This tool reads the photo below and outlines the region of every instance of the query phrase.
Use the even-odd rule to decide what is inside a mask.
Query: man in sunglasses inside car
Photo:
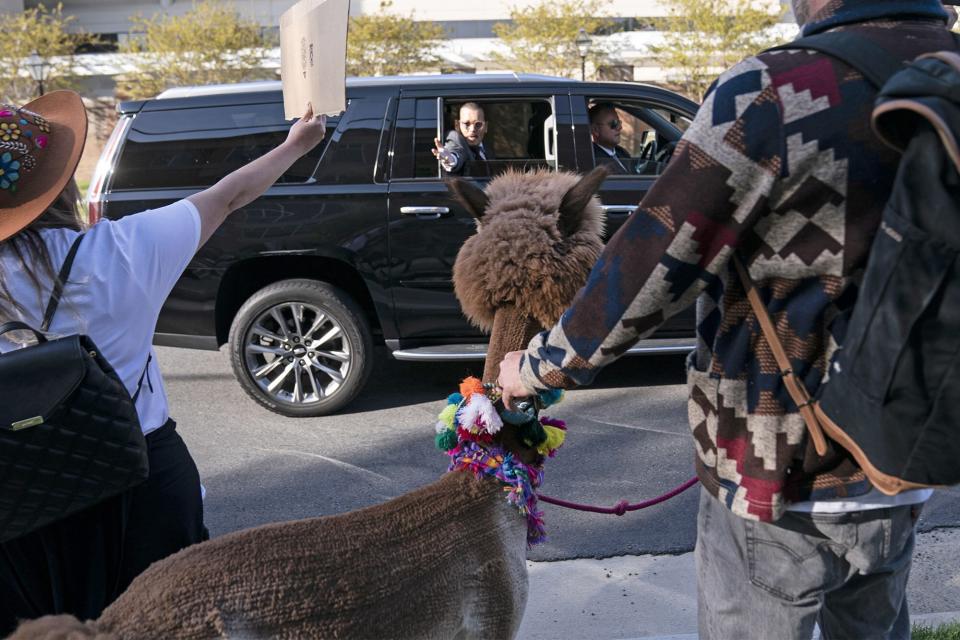
[[[603,102],[595,104],[589,108],[589,115],[593,145],[593,150],[596,166],[605,166],[612,174],[625,174],[630,173],[634,163],[630,155],[623,147],[619,146],[623,125],[612,103]]]
[[[477,103],[469,102],[462,105],[459,110],[459,117],[455,123],[455,128],[448,133],[445,144],[442,144],[439,138],[435,138],[435,148],[431,150],[434,156],[438,158],[446,174],[463,175],[471,175],[486,174],[485,170],[477,171],[476,163],[494,159],[492,150],[482,142],[487,130],[487,124],[483,109]]]

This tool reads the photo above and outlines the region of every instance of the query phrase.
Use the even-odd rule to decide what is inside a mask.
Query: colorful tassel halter
[[[544,391],[517,411],[498,410],[496,405],[501,399],[495,385],[483,384],[478,378],[468,377],[460,385],[460,391],[447,397],[447,404],[438,417],[435,442],[438,448],[447,452],[451,459],[448,471],[466,471],[474,473],[478,478],[491,477],[502,483],[509,503],[517,507],[521,514],[526,516],[528,528],[527,539],[529,545],[538,544],[546,539],[542,512],[538,509],[536,489],[542,483],[544,458],[553,457],[565,440],[566,428],[563,421],[539,416],[539,410],[561,401],[563,392],[559,390]],[[494,443],[494,437],[503,427],[505,422],[516,428],[520,441],[537,451],[536,459],[527,465]]]

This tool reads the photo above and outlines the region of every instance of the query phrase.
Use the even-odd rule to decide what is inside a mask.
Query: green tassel
[[[547,440],[547,435],[545,430],[538,420],[531,419],[518,427],[518,435],[524,443],[531,447],[537,447]]]
[[[454,404],[447,404],[438,416],[438,420],[444,424],[449,429],[455,428],[455,418],[458,406]]]
[[[448,451],[456,447],[458,443],[457,433],[453,430],[446,429],[435,436],[435,443],[438,449],[445,451]]]

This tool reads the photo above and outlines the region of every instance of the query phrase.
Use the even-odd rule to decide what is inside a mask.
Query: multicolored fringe
[[[546,540],[545,526],[542,513],[538,508],[535,490],[542,482],[542,469],[532,465],[527,465],[514,458],[512,454],[499,447],[485,448],[476,442],[465,441],[449,452],[451,462],[448,471],[464,471],[473,472],[477,478],[492,477],[504,484],[503,490],[507,493],[508,502],[518,508],[519,512],[527,518],[527,543],[532,546]]]
[[[503,483],[508,500],[527,518],[528,528],[527,541],[531,545],[543,542],[546,538],[542,512],[538,509],[535,488],[539,486],[543,476],[542,465],[545,458],[554,456],[565,439],[566,426],[563,421],[539,416],[537,411],[562,400],[562,390],[553,390],[541,393],[524,411],[509,411],[496,407],[501,397],[496,390],[482,384],[478,378],[469,377],[460,384],[460,390],[447,398],[447,405],[439,415],[436,425],[436,445],[451,456],[450,471],[473,471],[478,477],[491,476]],[[539,454],[536,460],[529,464],[516,460],[512,454],[493,444],[495,435],[503,428],[505,422],[514,426],[521,440]]]

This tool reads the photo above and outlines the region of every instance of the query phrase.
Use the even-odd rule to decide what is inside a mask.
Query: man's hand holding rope
[[[528,388],[523,384],[520,374],[520,363],[525,351],[512,351],[505,355],[499,366],[499,375],[496,383],[501,389],[503,405],[509,409],[514,410],[514,400],[536,395],[536,391]]]

